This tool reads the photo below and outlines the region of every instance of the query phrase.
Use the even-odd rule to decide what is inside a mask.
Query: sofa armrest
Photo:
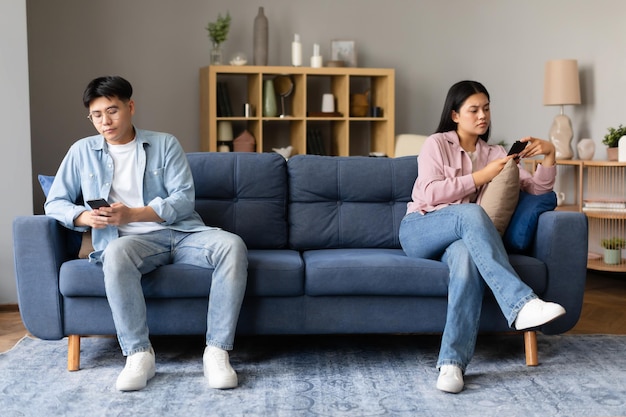
[[[66,229],[53,218],[41,215],[15,217],[13,224],[13,235],[14,259],[19,308],[25,327],[36,337],[49,340],[57,340],[64,337],[63,330],[61,298],[59,287],[59,272],[61,264],[65,261],[67,240],[66,235]]]
[[[532,255],[547,264],[548,280],[547,289],[542,296],[545,300],[557,302],[566,309],[566,315],[542,327],[541,331],[546,334],[557,334],[565,332],[574,327],[579,319],[582,307],[587,271],[588,241],[588,227],[587,218],[582,212],[549,211],[540,215]]]

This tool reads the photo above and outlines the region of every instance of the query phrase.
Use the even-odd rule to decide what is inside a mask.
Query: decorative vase
[[[618,162],[626,162],[626,135],[620,138],[618,142]]]
[[[617,147],[608,147],[607,150],[607,157],[608,161],[617,161],[618,159],[618,153],[619,151]]]
[[[278,113],[277,110],[276,94],[275,93],[273,80],[269,79],[264,81],[263,96],[263,117],[276,117]]]
[[[217,124],[217,130],[218,152],[231,152],[233,145],[233,132],[232,123],[229,121],[219,121]]]
[[[249,131],[245,130],[242,134],[237,137],[233,142],[233,148],[235,152],[255,152],[256,148],[256,141],[253,135]]]
[[[566,115],[562,114],[556,116],[551,127],[549,134],[550,141],[552,142],[555,147],[556,154],[555,155],[557,159],[572,159],[573,153],[571,146],[571,141],[573,137],[573,132],[570,119]]]
[[[259,7],[258,13],[254,20],[254,24],[253,55],[253,61],[254,65],[267,65],[268,59],[268,20],[264,13],[264,7]]]
[[[621,249],[604,249],[604,263],[611,265],[615,265],[620,263],[621,261]]]
[[[577,145],[578,158],[582,160],[592,160],[595,152],[595,143],[593,139],[585,138],[586,139],[581,139]]]
[[[213,48],[211,49],[210,58],[210,64],[213,65],[222,65],[222,50],[220,44],[213,44]]]

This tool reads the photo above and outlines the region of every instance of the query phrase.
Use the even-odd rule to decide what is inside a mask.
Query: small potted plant
[[[626,136],[626,128],[620,124],[617,128],[609,127],[608,132],[604,137],[602,143],[608,147],[607,152],[608,160],[612,161],[616,161],[618,158],[618,153],[617,148],[621,137]]]
[[[228,11],[224,17],[219,13],[216,21],[208,24],[206,28],[213,47],[211,51],[211,64],[216,65],[222,65],[222,55],[221,44],[226,41],[230,26],[231,20],[232,19]]]
[[[626,241],[622,238],[614,237],[610,239],[602,239],[601,244],[604,249],[604,263],[612,265],[619,264],[621,261],[621,250],[626,247]]]

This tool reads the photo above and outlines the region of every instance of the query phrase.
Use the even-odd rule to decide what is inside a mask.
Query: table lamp
[[[556,159],[572,159],[573,155],[571,144],[573,136],[573,131],[571,121],[564,113],[564,105],[576,105],[581,104],[579,79],[577,60],[571,59],[563,59],[561,60],[553,60],[546,62],[545,68],[543,104],[549,106],[556,105],[561,106],[560,114],[556,116],[552,124],[549,134],[549,138],[556,148]]]
[[[218,152],[228,152],[232,151],[233,143],[233,130],[232,125],[230,121],[219,121],[217,125],[217,138]]]

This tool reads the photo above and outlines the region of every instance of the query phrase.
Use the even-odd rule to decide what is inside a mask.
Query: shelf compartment
[[[274,147],[294,146],[294,153],[307,153],[307,130],[322,123],[328,124],[326,129],[327,152],[331,155],[347,156],[372,152],[379,152],[393,157],[395,138],[394,102],[395,74],[394,69],[285,67],[279,66],[233,66],[223,65],[200,68],[200,99],[201,151],[217,151],[217,121],[227,120],[237,124],[246,123],[257,141],[257,152],[271,152]],[[287,117],[262,117],[263,82],[279,75],[290,75],[294,84],[294,92],[285,100]],[[371,106],[383,108],[383,117],[350,117],[350,95],[364,88],[370,90]],[[215,88],[218,81],[228,83],[233,112],[231,117],[217,117]],[[330,117],[309,117],[307,113],[320,110],[323,93],[332,93],[335,98],[335,110],[342,115]],[[247,102],[256,109],[253,117],[243,117],[243,106]],[[363,128],[367,128],[367,135],[356,135]],[[277,106],[280,112],[282,106],[278,95]]]

